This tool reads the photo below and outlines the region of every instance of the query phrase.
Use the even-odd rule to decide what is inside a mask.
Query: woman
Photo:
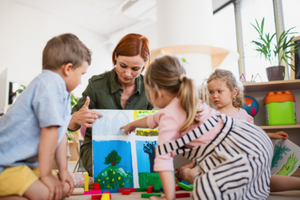
[[[92,124],[97,118],[102,116],[101,114],[89,109],[120,109],[143,110],[151,110],[153,107],[147,99],[144,87],[143,78],[141,74],[144,69],[145,65],[149,58],[149,42],[147,38],[138,34],[128,34],[121,39],[115,48],[112,54],[112,61],[115,67],[111,71],[98,75],[92,77],[86,89],[82,94],[82,98],[78,102],[73,108],[72,118],[69,125],[69,130],[75,130],[79,129],[81,125],[88,127],[85,133],[84,142],[80,150],[80,156],[84,167],[88,172],[91,177],[92,175],[92,137],[91,130]]]

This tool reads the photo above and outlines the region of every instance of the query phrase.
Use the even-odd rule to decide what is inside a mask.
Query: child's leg
[[[0,200],[29,200],[27,198],[18,196],[8,196],[4,197],[0,197]]]
[[[48,199],[49,197],[49,190],[45,184],[39,180],[37,180],[25,191],[24,196],[25,197],[29,199],[38,199],[36,200],[43,199]],[[63,188],[63,192],[62,199],[66,198],[67,195],[70,189],[70,187],[68,183],[65,183]]]
[[[300,190],[300,178],[287,176],[277,175],[271,175],[270,186],[270,191],[273,192],[285,191],[292,190]]]
[[[198,166],[195,167],[191,169],[189,168],[183,168],[179,173],[178,171],[177,178],[178,178],[182,180],[186,181],[191,184],[193,184],[194,179],[197,174],[198,174],[199,168]]]
[[[174,176],[172,171],[162,171],[158,173],[162,182],[163,187],[165,195],[165,197],[156,197],[154,196],[150,197],[150,200],[175,200],[175,183]]]

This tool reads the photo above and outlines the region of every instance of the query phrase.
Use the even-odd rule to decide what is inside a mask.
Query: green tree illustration
[[[104,164],[111,164],[112,166],[116,166],[115,165],[120,163],[121,159],[122,158],[118,155],[117,151],[113,150],[111,153],[110,152],[106,158],[105,156],[105,160]]]

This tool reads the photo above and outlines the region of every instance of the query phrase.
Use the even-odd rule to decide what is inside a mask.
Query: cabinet
[[[255,98],[259,105],[259,110],[257,114],[254,118],[255,124],[259,126],[267,132],[284,131],[289,134],[291,141],[300,146],[300,80],[289,80],[285,81],[274,81],[258,83],[244,83],[244,91],[245,95],[251,96]],[[266,125],[265,118],[265,109],[263,104],[263,100],[266,95],[271,91],[275,92],[280,91],[284,91],[289,90],[295,96],[296,104],[296,112],[297,124],[293,125],[268,126]]]

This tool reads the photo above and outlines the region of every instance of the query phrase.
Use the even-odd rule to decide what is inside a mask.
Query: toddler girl
[[[238,86],[238,83],[232,72],[228,71],[229,70],[216,69],[214,73],[211,74],[207,81],[207,87],[210,97],[211,102],[216,106],[216,110],[229,116],[233,118],[245,120],[253,124],[254,122],[253,118],[241,107],[244,103],[244,99],[243,88]],[[276,175],[271,175],[271,180],[270,184],[272,192],[279,191],[289,190],[300,189],[300,178],[289,177]],[[192,162],[189,164],[181,167],[176,175],[180,179],[182,179],[192,183],[195,176],[198,172],[198,167],[194,167],[196,163]],[[280,131],[275,133],[266,133],[272,139],[288,139],[288,134],[284,132]],[[286,184],[291,181],[296,184]]]
[[[154,170],[158,172],[162,182],[165,194],[164,198],[152,197],[149,199],[164,199],[171,200],[175,199],[175,187],[173,173],[173,156],[177,153],[181,153],[186,157],[200,162],[199,166],[200,170],[194,180],[194,189],[193,191],[194,199],[218,199],[228,197],[251,199],[258,197],[261,198],[267,198],[269,191],[269,185],[270,167],[272,155],[272,144],[270,140],[262,130],[255,126],[247,122],[232,119],[217,112],[198,100],[197,90],[191,79],[186,77],[184,68],[176,57],[169,56],[165,56],[152,62],[145,74],[144,81],[149,100],[157,107],[162,109],[157,113],[133,122],[121,128],[125,128],[125,133],[131,133],[136,127],[145,128],[152,128],[159,127],[158,145],[156,148],[156,154]],[[244,134],[242,128],[247,126],[247,134]],[[259,191],[253,191],[252,187],[260,188]]]

